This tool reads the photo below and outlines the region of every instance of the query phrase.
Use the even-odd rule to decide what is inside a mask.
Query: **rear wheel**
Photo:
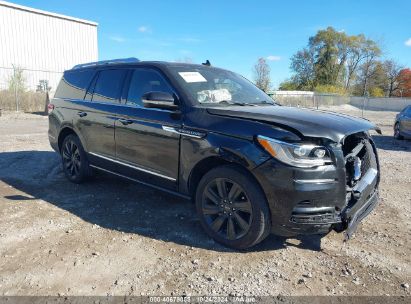
[[[63,166],[63,170],[66,176],[71,182],[76,183],[81,183],[85,181],[91,174],[91,169],[88,162],[86,154],[84,150],[78,137],[74,134],[70,134],[64,139],[61,150],[61,154]]]
[[[239,249],[244,249],[252,246],[260,242],[269,234],[270,228],[270,215],[265,196],[261,189],[254,179],[245,171],[232,166],[222,166],[211,170],[202,178],[197,188],[196,197],[196,205],[198,214],[202,225],[206,232],[216,241],[228,247]]]
[[[394,127],[394,138],[400,140],[404,139],[403,138],[403,137],[400,133],[400,126],[398,122],[397,122]]]

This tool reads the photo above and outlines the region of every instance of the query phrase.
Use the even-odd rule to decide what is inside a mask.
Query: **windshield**
[[[194,66],[170,66],[170,70],[181,85],[197,104],[212,105],[252,105],[275,104],[272,98],[270,97],[245,78],[232,72],[206,66],[202,67]]]

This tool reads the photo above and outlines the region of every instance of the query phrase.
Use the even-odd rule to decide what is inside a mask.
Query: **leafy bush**
[[[291,80],[287,80],[280,83],[279,88],[280,91],[294,91],[299,89],[297,84],[293,81]]]
[[[347,95],[345,88],[339,86],[331,85],[317,85],[314,90],[317,93],[327,93],[332,94],[343,95],[341,96]]]
[[[378,87],[372,87],[370,90],[370,96],[373,97],[385,97],[384,90],[382,88]]]

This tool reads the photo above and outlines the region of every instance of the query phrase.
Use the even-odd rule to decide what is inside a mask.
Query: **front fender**
[[[189,195],[189,182],[191,173],[197,164],[207,159],[220,159],[226,162],[239,164],[250,171],[270,158],[268,154],[255,144],[253,140],[250,140],[209,132],[205,138],[195,138],[182,136],[181,142],[180,159],[180,183],[179,187],[181,192]]]

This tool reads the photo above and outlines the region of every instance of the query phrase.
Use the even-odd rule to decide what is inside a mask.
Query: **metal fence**
[[[33,91],[37,90],[42,81],[46,80],[53,91],[54,91],[63,73],[62,71],[43,70],[35,69],[30,69],[22,67],[17,66],[11,67],[0,67],[0,90],[8,89],[13,78],[13,77],[18,69],[22,70],[23,73],[24,85],[27,90]]]
[[[44,111],[46,102],[46,92],[50,91],[54,91],[62,75],[62,72],[56,71],[50,71],[30,69],[15,67],[0,67],[0,108],[4,111],[12,111],[37,112]],[[22,74],[18,85],[13,85],[16,81],[16,76],[17,70],[21,70]]]
[[[319,94],[312,92],[286,91],[276,91],[269,94],[281,105],[289,106],[310,108],[330,110],[338,112],[344,112],[351,111],[356,112],[356,115],[364,117],[367,111],[385,111],[398,112],[408,105],[411,105],[411,98],[374,98],[351,96],[341,96],[333,94]]]

